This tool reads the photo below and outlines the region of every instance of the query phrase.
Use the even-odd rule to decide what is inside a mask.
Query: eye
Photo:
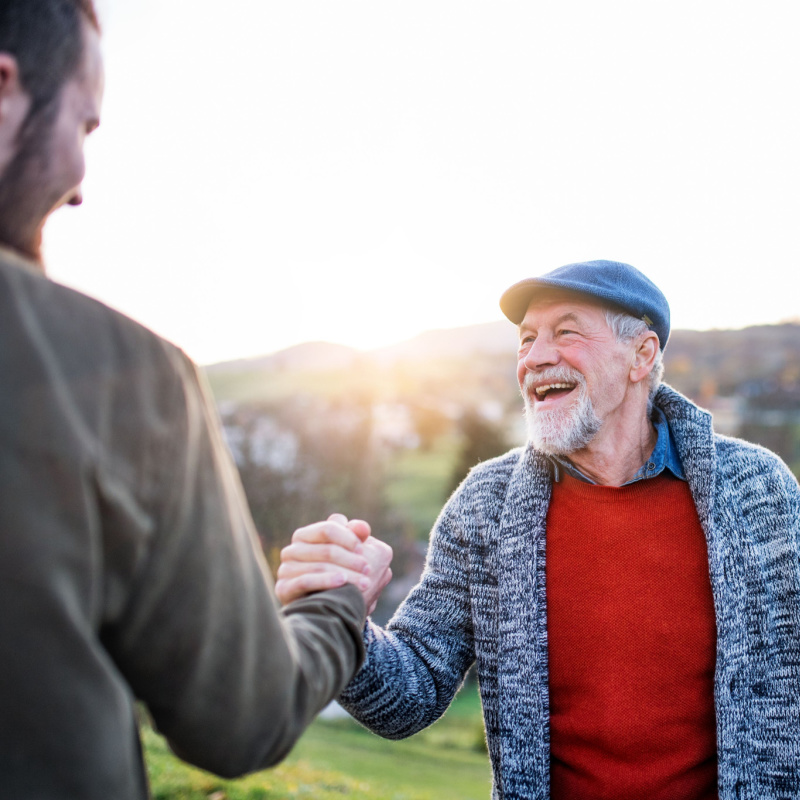
[[[570,329],[559,329],[558,331],[558,335],[560,336],[565,335],[575,335],[576,333],[577,332]]]

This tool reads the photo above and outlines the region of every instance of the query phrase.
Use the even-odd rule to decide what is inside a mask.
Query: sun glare
[[[738,327],[796,316],[800,281],[795,223],[800,214],[800,118],[791,102],[800,63],[789,20],[717,1],[702,7],[681,1],[653,26],[650,13],[595,12],[593,4],[518,4],[467,8],[446,0],[434,16],[424,4],[362,6],[358,3],[262,4],[232,0],[222,23],[216,5],[204,0],[130,3],[103,0],[107,85],[102,127],[90,140],[84,207],[59,212],[45,241],[52,275],[119,308],[178,343],[201,362],[268,352],[305,340],[325,339],[367,349],[432,329],[501,319],[496,299],[510,283],[572,261],[606,257],[634,264],[659,284],[671,302],[675,326]],[[208,70],[209,40],[222,70]],[[563,41],[569,41],[571,57],[564,62]]]

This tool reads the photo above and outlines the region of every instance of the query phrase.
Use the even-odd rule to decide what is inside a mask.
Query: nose
[[[81,205],[83,201],[82,192],[81,188],[78,187],[67,200],[67,204],[73,206],[77,206]]]
[[[560,359],[558,351],[550,337],[543,335],[539,335],[534,341],[523,359],[523,363],[528,370],[535,370],[547,366],[551,366],[557,364]]]

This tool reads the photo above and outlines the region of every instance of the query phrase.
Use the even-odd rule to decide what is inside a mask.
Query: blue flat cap
[[[670,312],[667,300],[657,286],[638,270],[625,263],[603,260],[596,260],[565,265],[539,277],[522,280],[505,291],[500,300],[500,307],[507,318],[517,325],[521,323],[532,300],[543,290],[556,288],[580,293],[617,307],[646,322],[658,337],[661,350],[665,349],[670,333]]]

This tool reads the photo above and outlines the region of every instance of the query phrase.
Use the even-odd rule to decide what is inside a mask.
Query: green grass
[[[151,730],[142,731],[152,795],[155,800],[251,800],[284,800],[290,798],[304,798],[324,800],[346,797],[361,799],[371,797],[369,786],[345,775],[317,768],[303,761],[282,765],[273,770],[257,773],[238,780],[225,780],[189,766],[175,758],[169,751],[165,742]]]
[[[351,798],[359,800],[487,800],[490,794],[490,769],[483,743],[483,730],[477,693],[474,687],[467,687],[460,694],[444,718],[416,736],[397,742],[380,739],[348,719],[332,721],[317,720],[308,730],[287,760],[276,768],[233,781],[223,780],[182,763],[170,753],[163,739],[147,727],[143,727],[143,741],[153,797],[158,800],[290,800],[305,798],[316,800]]]

